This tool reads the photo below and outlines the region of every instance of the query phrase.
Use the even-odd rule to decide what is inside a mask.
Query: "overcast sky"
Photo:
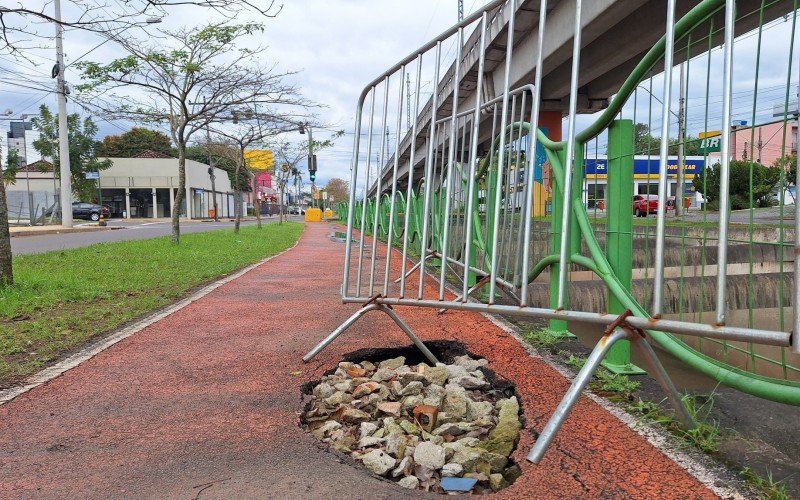
[[[280,70],[299,72],[293,79],[305,97],[326,106],[316,112],[320,121],[330,124],[332,129],[344,129],[348,134],[337,141],[335,147],[318,155],[318,179],[323,182],[332,177],[347,177],[352,139],[352,127],[355,104],[363,86],[393,63],[457,21],[457,2],[453,0],[383,0],[372,2],[357,0],[305,0],[285,2],[278,16],[272,19],[261,18],[267,29],[253,41],[268,46],[263,63],[277,63]],[[11,109],[15,118],[23,113],[36,113],[41,102],[56,108],[55,94],[23,87],[19,85],[50,89],[55,85],[48,75],[55,59],[54,49],[26,51],[33,63],[0,54],[0,110]],[[68,65],[102,41],[98,36],[78,30],[67,30],[64,39],[66,61]],[[210,14],[202,9],[172,9],[158,28],[172,28],[184,25],[187,19],[194,19],[199,26]],[[123,54],[110,42],[91,52],[84,60],[108,61]],[[94,117],[100,128],[99,137],[128,130],[130,124],[122,122],[110,123]],[[45,24],[33,27],[50,37],[54,27]],[[67,70],[67,80],[73,84],[79,81],[75,70]],[[325,139],[331,132],[323,130],[314,130],[314,139]],[[478,0],[466,0],[466,8],[474,8],[483,3]],[[259,20],[254,16],[238,16],[236,21]],[[305,137],[292,133],[288,139],[300,141]],[[143,36],[142,30],[134,29],[131,36]],[[81,112],[77,106],[70,105],[69,112]],[[53,45],[51,40],[42,40],[43,44]]]
[[[335,147],[318,155],[318,183],[333,177],[348,178],[354,108],[363,86],[391,65],[454,23],[457,17],[457,0],[386,0],[374,1],[352,0],[303,0],[284,3],[282,10],[275,19],[262,19],[267,30],[252,41],[268,45],[263,64],[277,63],[279,70],[300,72],[292,78],[306,98],[326,106],[318,112],[318,119],[329,124],[331,129],[344,129],[347,135],[337,141]],[[35,113],[42,102],[55,109],[54,84],[49,75],[55,57],[50,38],[39,41],[45,48],[25,52],[33,62],[13,58],[7,54],[0,54],[0,110],[11,109],[15,118],[23,113]],[[758,108],[762,114],[780,95],[780,86],[785,84],[789,61],[787,49],[791,23],[778,21],[766,29],[763,45]],[[702,104],[705,100],[705,61],[698,58],[690,64],[689,107],[689,132],[695,134],[703,128]],[[752,88],[755,48],[757,37],[750,35],[736,45],[736,88]],[[78,30],[67,30],[64,41],[67,65],[103,41],[98,36]],[[208,10],[188,8],[172,9],[157,28],[173,28],[185,25],[188,19],[198,26],[210,19]],[[107,43],[95,49],[83,59],[104,62],[124,54],[111,43]],[[712,56],[710,100],[720,94],[721,51],[716,49]],[[127,130],[131,124],[122,122],[110,123],[94,117],[100,128],[99,138]],[[637,109],[637,121],[645,121],[648,105],[658,103],[640,91]],[[31,27],[49,38],[54,30],[51,24],[39,24]],[[467,14],[483,4],[483,0],[465,0]],[[76,71],[69,67],[66,79],[73,84],[79,81]],[[662,91],[661,79],[653,81],[653,93],[660,98]],[[738,108],[748,115],[747,99],[752,100],[752,91],[749,96],[741,94],[744,104]],[[331,132],[315,129],[315,139],[324,139]],[[795,61],[792,81],[797,82],[800,71]],[[629,105],[623,113],[623,117],[632,118],[633,106]],[[145,35],[140,29],[133,29],[130,36],[141,37]],[[593,118],[584,115],[579,122],[587,125]],[[40,3],[47,0],[23,0],[26,5]],[[305,137],[295,133],[287,138],[299,141]],[[238,16],[239,23],[257,18]],[[80,111],[77,106],[70,104],[69,112]],[[654,132],[660,128],[656,119]],[[795,42],[795,55],[800,48]],[[64,0],[66,10],[70,3]]]

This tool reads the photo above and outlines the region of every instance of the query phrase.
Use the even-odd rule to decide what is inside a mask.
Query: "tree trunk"
[[[185,197],[186,175],[185,171],[186,159],[186,142],[178,141],[179,163],[179,185],[177,194],[174,200],[174,204],[172,208],[172,227],[171,242],[176,245],[180,243],[180,206]],[[187,216],[189,212],[189,204],[190,200],[186,199]]]
[[[257,221],[257,229],[262,229],[262,223],[260,213],[260,208],[261,202],[258,196],[256,178],[255,174],[252,172],[250,172],[251,178],[251,188],[254,195],[254,209]]]
[[[6,197],[5,186],[1,178],[0,181],[0,287],[13,284],[12,256],[8,216],[7,199]]]
[[[279,216],[279,225],[282,225],[284,217],[284,204],[285,188],[282,186],[280,190]]]
[[[238,193],[238,198],[236,203],[235,218],[234,233],[237,234],[239,233],[241,220],[242,216],[242,210],[241,203],[242,199],[240,185],[239,175],[240,175],[241,162],[238,158],[237,160],[234,177],[235,181],[235,188],[234,186],[235,193]]]

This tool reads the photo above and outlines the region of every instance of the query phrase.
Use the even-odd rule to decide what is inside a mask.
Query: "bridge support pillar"
[[[632,284],[632,262],[633,222],[631,203],[633,197],[634,125],[632,120],[616,120],[611,123],[608,133],[608,164],[607,168],[608,196],[608,209],[606,221],[606,255],[612,270],[626,291],[630,292]],[[621,339],[611,348],[601,364],[614,373],[623,374],[645,374],[645,371],[630,362],[630,341]],[[623,313],[626,309],[609,289],[608,291],[608,312],[615,315]]]

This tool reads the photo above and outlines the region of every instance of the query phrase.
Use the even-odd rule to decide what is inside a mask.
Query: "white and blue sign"
[[[656,157],[638,156],[634,158],[634,175],[646,175],[651,174],[658,175],[660,171],[660,158]],[[604,157],[588,158],[584,160],[585,172],[586,176],[595,175],[606,175],[608,172],[608,160]],[[683,159],[685,164],[684,173],[688,175],[697,175],[701,173],[705,163],[703,157],[688,157]],[[668,175],[677,175],[678,165],[677,158],[671,156],[667,161],[668,167]]]

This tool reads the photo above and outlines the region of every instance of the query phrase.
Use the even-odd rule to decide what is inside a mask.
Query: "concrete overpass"
[[[666,10],[664,0],[592,0],[583,2],[578,113],[592,113],[602,109],[646,53],[665,34]],[[502,95],[510,16],[515,15],[512,58],[510,69],[510,89],[533,83],[538,49],[539,0],[515,0],[495,9],[489,19],[484,70],[483,101]],[[549,0],[543,57],[542,102],[541,110],[556,120],[568,110],[575,0]],[[458,111],[464,111],[474,106],[478,75],[480,31],[479,26],[466,36],[463,44],[459,84]],[[693,32],[691,56],[704,52],[713,22],[712,46],[722,42],[724,21],[722,12],[718,12]],[[418,129],[416,138],[415,179],[421,176],[426,155],[432,104],[429,99],[417,117]],[[437,120],[449,117],[452,113],[455,67],[455,62],[442,72],[437,88],[438,96]],[[761,0],[738,0],[736,34],[742,34],[758,27]],[[412,138],[409,132],[400,142],[399,187],[406,185]],[[792,11],[791,1],[766,2],[763,15],[765,23]],[[689,0],[677,0],[676,21],[699,2]],[[686,59],[686,38],[676,41],[675,65]],[[382,185],[391,187],[393,156],[384,164]],[[479,153],[488,146],[488,133],[479,137]],[[658,74],[664,68],[662,63],[653,70]],[[482,124],[480,131],[489,129]]]

